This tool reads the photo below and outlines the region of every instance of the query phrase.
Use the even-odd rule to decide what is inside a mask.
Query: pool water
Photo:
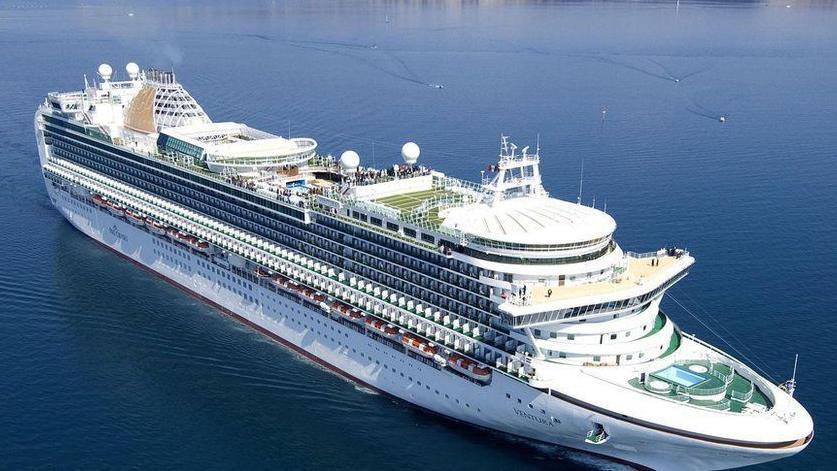
[[[691,387],[707,380],[708,379],[704,377],[677,366],[669,366],[669,367],[653,374],[652,376],[686,387]]]

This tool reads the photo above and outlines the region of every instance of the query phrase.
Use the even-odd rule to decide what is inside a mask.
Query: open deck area
[[[678,266],[687,267],[687,261],[683,256],[667,255],[640,258],[628,255],[625,267],[611,278],[604,281],[566,286],[552,285],[532,285],[528,290],[524,304],[528,305],[544,303],[567,299],[572,299],[603,294],[611,294],[647,283],[654,283],[661,282],[657,278],[665,273],[670,273],[672,267]]]
[[[643,377],[629,379],[629,385],[660,397],[701,407],[724,411],[739,413],[766,409],[771,407],[769,400],[755,385],[728,365],[704,360],[687,360],[678,362],[661,370],[653,372]]]
[[[433,189],[399,194],[377,199],[375,202],[391,207],[403,213],[408,213],[414,210],[420,206],[425,202],[435,199],[452,198],[459,196],[458,194],[444,189],[435,188]]]

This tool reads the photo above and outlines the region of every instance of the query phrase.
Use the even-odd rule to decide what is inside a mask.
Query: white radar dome
[[[339,161],[340,167],[347,173],[354,173],[357,169],[360,163],[360,158],[357,152],[351,150],[347,150],[341,154]]]
[[[112,76],[113,71],[111,66],[106,63],[104,63],[99,66],[97,71],[101,78],[106,81],[109,80]]]
[[[402,147],[401,152],[404,162],[410,165],[414,165],[417,161],[420,155],[420,148],[416,143],[412,142],[406,142]]]
[[[135,80],[139,75],[140,70],[139,66],[135,63],[133,62],[129,62],[126,66],[125,68],[128,75],[130,79]]]

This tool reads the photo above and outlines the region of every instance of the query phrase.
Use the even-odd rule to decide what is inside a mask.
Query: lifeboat
[[[186,243],[186,245],[189,241],[189,238],[192,237],[192,236],[185,232],[181,231],[177,231],[175,236],[178,241],[182,243]]]
[[[288,281],[288,278],[280,274],[275,274],[272,278],[273,283],[281,287],[285,287]]]
[[[307,287],[303,287],[300,293],[305,297],[315,302],[319,303],[325,301],[326,296],[319,292],[313,289]]]
[[[153,233],[161,235],[166,235],[166,227],[164,224],[149,217],[147,217],[144,222],[146,228]]]
[[[338,301],[334,301],[331,307],[336,311],[343,317],[353,322],[357,323],[361,323],[366,316],[358,309],[352,307]]]
[[[396,338],[398,335],[398,328],[379,319],[368,317],[365,321],[366,326],[372,330],[387,337],[392,338]]]
[[[120,217],[124,217],[125,213],[125,207],[118,203],[115,203],[109,200],[107,203],[109,211],[115,216]]]
[[[491,378],[491,369],[485,365],[455,353],[449,353],[447,360],[447,366],[456,371],[481,382],[488,382]]]
[[[436,347],[410,334],[404,334],[402,338],[402,344],[409,349],[420,355],[430,359],[434,358],[438,351]]]
[[[129,222],[135,225],[140,226],[144,225],[145,215],[141,213],[130,210],[126,210],[125,213],[127,217]]]
[[[266,269],[262,267],[259,267],[254,270],[254,274],[258,276],[259,277],[269,277],[271,276],[271,272],[270,272]]]
[[[104,197],[98,194],[94,194],[92,198],[93,202],[98,206],[102,207],[106,207],[108,202],[108,200]]]
[[[194,248],[197,250],[204,253],[208,252],[210,245],[208,241],[198,239],[194,246]]]

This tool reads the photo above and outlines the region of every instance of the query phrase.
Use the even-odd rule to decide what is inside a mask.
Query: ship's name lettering
[[[127,236],[126,236],[118,230],[117,226],[116,225],[112,225],[108,230],[109,233],[118,239],[125,241],[127,240]]]
[[[554,422],[538,416],[526,412],[513,407],[514,412],[518,415],[527,419],[543,425],[548,425],[546,426],[554,427],[556,423],[560,423],[560,421],[553,418]]]

